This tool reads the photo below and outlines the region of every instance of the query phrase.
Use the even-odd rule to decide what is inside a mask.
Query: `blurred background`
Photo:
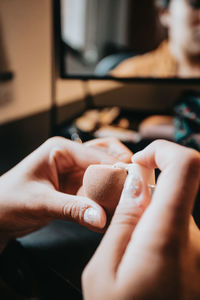
[[[163,137],[199,149],[200,144],[194,135],[199,134],[199,115],[188,121],[190,114],[185,115],[193,105],[189,103],[199,103],[200,95],[200,82],[199,78],[146,78],[115,79],[108,76],[111,69],[124,60],[156,49],[167,36],[166,30],[161,25],[152,0],[5,0],[0,0],[0,176],[6,172],[50,137],[59,135],[81,143],[97,137],[117,137],[135,153],[156,138]],[[6,291],[1,299],[67,299],[66,295],[72,300],[82,299],[80,288],[80,278],[82,270],[101,240],[101,236],[90,232],[78,225],[64,222],[57,222],[10,245],[0,257],[0,291]],[[184,124],[191,126],[192,130],[179,137]],[[199,219],[199,208],[195,210]],[[175,119],[179,121],[174,124]]]
[[[133,1],[131,0],[61,0],[61,36],[63,44],[64,65],[64,73],[69,75],[106,75],[106,70],[100,70],[103,58],[110,56],[110,60],[115,53],[116,59],[120,57],[125,59],[130,56],[144,53],[155,49],[166,36],[166,30],[161,25],[159,21],[158,13],[152,0]]]

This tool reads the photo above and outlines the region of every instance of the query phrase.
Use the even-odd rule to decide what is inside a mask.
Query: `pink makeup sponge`
[[[91,198],[103,207],[109,215],[112,215],[120,199],[121,193],[122,192],[127,175],[127,171],[123,169],[118,168],[114,168],[109,165],[90,165],[84,174],[83,183],[83,192],[85,196]]]

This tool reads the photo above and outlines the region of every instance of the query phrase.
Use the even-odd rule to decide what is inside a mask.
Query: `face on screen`
[[[65,76],[92,76],[100,77],[109,76],[120,78],[200,78],[200,0],[139,0],[61,0],[60,10],[61,20],[62,56],[62,68]]]
[[[166,20],[166,25],[169,31],[169,39],[172,45],[173,46],[180,50],[180,54],[191,57],[199,56],[200,54],[200,1],[196,0],[172,0],[167,11],[166,11],[165,15],[167,15]]]

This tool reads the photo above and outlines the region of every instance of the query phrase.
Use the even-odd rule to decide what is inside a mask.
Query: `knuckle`
[[[192,172],[190,171],[195,172],[195,171],[200,172],[200,154],[195,150],[191,149],[187,149],[187,150],[185,154],[185,158],[184,156],[183,158],[185,162],[185,166],[190,172]]]
[[[160,151],[166,147],[166,146],[170,144],[170,142],[165,140],[160,139],[156,139],[158,140],[155,140],[152,142],[151,143],[149,146],[146,147],[154,152],[159,150]]]
[[[126,208],[121,208],[119,212],[119,210],[116,210],[112,223],[119,226],[128,225],[134,227],[136,226],[142,214],[142,211],[144,211],[140,208],[135,208],[131,210],[130,208],[129,210]]]
[[[158,139],[154,141],[153,140],[152,145],[159,146],[163,146],[167,143],[170,143],[167,141],[162,139]]]
[[[97,271],[97,268],[94,268],[94,267],[93,263],[90,262],[85,268],[82,274],[81,279],[82,285],[85,290],[88,291],[89,288],[90,292],[92,292],[92,290],[95,291],[99,288],[96,286],[98,279],[97,280],[98,275],[96,271]]]
[[[70,202],[72,203],[68,203],[63,206],[62,215],[65,217],[67,217],[74,220],[74,221],[82,224],[84,221],[84,214],[87,207],[86,205],[79,205],[75,202]]]
[[[190,149],[189,152],[189,160],[191,164],[195,164],[200,165],[200,154],[195,150]]]
[[[105,276],[102,277],[102,272],[98,272],[96,271],[101,270],[101,267],[93,256],[92,260],[92,264],[91,262],[87,265],[82,274],[81,279],[83,289],[84,293],[85,294],[87,299],[105,299],[103,300],[117,299],[115,294],[115,290],[113,290],[112,281],[105,271]]]
[[[45,143],[48,145],[53,146],[51,145],[55,146],[60,143],[64,141],[67,141],[67,139],[57,136],[53,137],[52,137],[48,139]]]
[[[91,277],[92,275],[93,277],[93,272],[92,274],[90,265],[87,265],[84,270],[81,277],[82,282],[84,285],[88,282]]]
[[[110,145],[111,144],[115,144],[113,145],[117,144],[121,144],[120,140],[114,137],[108,137],[103,139],[102,138],[102,142],[104,142],[106,144]]]
[[[121,144],[120,140],[114,137],[112,137],[108,139],[112,142],[119,143]]]

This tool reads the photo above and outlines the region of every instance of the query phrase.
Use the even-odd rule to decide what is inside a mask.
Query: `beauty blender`
[[[102,206],[106,211],[108,216],[112,216],[117,205],[119,201],[124,185],[127,175],[127,170],[120,168],[115,168],[110,165],[90,165],[87,169],[84,175],[83,182],[83,188],[81,192],[83,196],[84,195],[92,199]]]
[[[129,182],[133,182],[137,179],[140,179],[141,183],[142,191],[141,195],[139,195],[138,200],[142,202],[140,204],[149,203],[151,196],[151,189],[155,183],[155,178],[154,171],[146,168],[137,164],[130,164],[118,163],[114,166],[108,165],[92,165],[88,167],[84,175],[83,180],[83,185],[79,191],[79,195],[85,196],[93,200],[102,206],[105,210],[107,214],[108,219],[111,218],[120,199],[122,191],[125,185]],[[133,194],[138,192],[138,187],[133,185]],[[127,199],[129,196],[127,194]]]

